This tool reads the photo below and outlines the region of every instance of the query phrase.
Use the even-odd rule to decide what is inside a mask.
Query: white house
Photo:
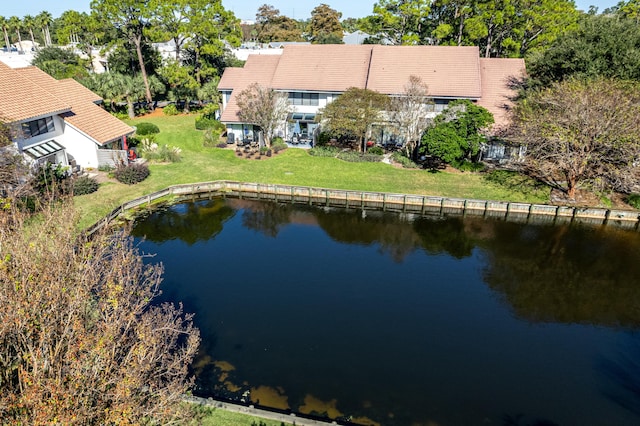
[[[287,94],[292,111],[282,125],[280,132],[285,139],[290,139],[297,129],[303,135],[313,135],[318,125],[316,118],[318,111],[351,87],[364,88],[392,96],[402,96],[411,75],[419,76],[427,86],[434,101],[431,114],[436,115],[452,100],[467,99],[480,105],[492,112],[497,126],[506,125],[508,108],[515,93],[511,84],[513,79],[521,78],[525,72],[524,59],[480,58],[477,46],[394,46],[372,45],[285,45],[279,56],[249,55],[243,68],[226,68],[218,86],[223,98],[221,121],[227,125],[228,134],[234,133],[234,138],[242,138],[254,130],[251,123],[243,123],[238,116],[237,94],[254,82]]]
[[[134,132],[134,129],[113,116],[97,104],[103,101],[100,97],[72,79],[57,80],[35,67],[18,68],[13,69],[0,62],[0,120],[9,125],[14,136],[14,143],[19,152],[23,154],[28,161],[35,164],[44,162],[88,168],[96,168],[102,165],[113,165],[121,161],[126,161],[126,137]]]

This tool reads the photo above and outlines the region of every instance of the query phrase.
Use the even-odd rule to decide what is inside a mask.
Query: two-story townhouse
[[[238,118],[237,94],[254,82],[287,94],[292,111],[280,127],[279,135],[290,141],[297,137],[312,137],[318,125],[316,116],[321,109],[350,87],[365,88],[392,96],[402,96],[411,75],[417,75],[428,86],[430,95],[433,99],[430,115],[434,116],[445,108],[450,101],[458,99],[468,99],[486,108],[493,113],[497,127],[507,123],[507,110],[515,93],[512,86],[513,80],[522,77],[526,71],[523,59],[480,58],[478,48],[474,46],[393,46],[371,45],[310,45],[300,46],[290,45],[284,47],[282,55],[274,56],[250,55],[243,68],[226,68],[218,87],[224,97],[221,120],[227,127],[228,134],[234,134],[234,138],[257,134],[251,123],[244,123]]]
[[[97,104],[103,101],[100,97],[72,79],[56,80],[36,67],[11,68],[0,62],[0,119],[9,125],[12,130],[15,148],[32,164],[47,162],[86,168],[96,168],[102,165],[113,165],[121,161],[126,161],[126,137],[132,134],[135,130],[110,114]]]

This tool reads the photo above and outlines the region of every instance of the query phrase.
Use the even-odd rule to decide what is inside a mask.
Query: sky
[[[356,18],[372,15],[373,7],[375,0],[284,0],[222,0],[224,7],[233,11],[238,18],[245,20],[254,20],[258,8],[265,3],[273,6],[280,11],[280,14],[296,19],[308,19],[312,10],[321,3],[327,4],[332,8],[342,13],[343,18],[351,17]],[[0,16],[7,18],[13,16],[22,17],[26,15],[35,15],[45,10],[51,13],[54,18],[60,16],[65,10],[76,10],[82,12],[89,12],[91,0],[17,0],[2,0],[2,6],[0,6]],[[618,3],[620,0],[574,0],[578,8],[587,11],[590,5],[595,5],[601,11]]]

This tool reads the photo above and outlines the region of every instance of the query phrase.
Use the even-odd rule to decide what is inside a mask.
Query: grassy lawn
[[[285,423],[279,421],[263,419],[245,414],[222,410],[223,409],[211,409],[206,412],[205,418],[198,422],[198,426],[250,426],[254,425],[258,426],[281,426]],[[284,425],[290,425],[288,422]]]
[[[529,184],[512,176],[488,180],[484,174],[438,172],[402,169],[381,163],[349,163],[338,159],[313,157],[301,149],[289,149],[273,157],[260,160],[247,160],[237,158],[231,149],[205,148],[202,143],[202,132],[194,128],[195,115],[173,116],[145,117],[130,121],[133,126],[138,122],[152,122],[162,130],[157,136],[157,143],[180,147],[182,151],[182,162],[169,164],[150,164],[151,175],[144,182],[130,186],[114,181],[103,183],[97,193],[76,197],[75,201],[83,218],[81,226],[86,227],[97,221],[111,210],[124,202],[151,192],[176,184],[220,180],[226,180],[373,191],[481,199],[542,203],[548,202],[548,189],[535,189]]]

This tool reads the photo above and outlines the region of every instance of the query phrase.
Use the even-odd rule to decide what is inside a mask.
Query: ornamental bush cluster
[[[96,179],[88,176],[81,176],[73,179],[73,194],[74,196],[90,194],[98,190],[99,185]]]
[[[152,134],[156,134],[160,132],[160,129],[155,124],[146,122],[141,122],[143,123],[138,123],[136,126],[136,134],[140,136],[143,136]]]
[[[130,185],[138,183],[143,181],[149,176],[150,172],[146,164],[141,164],[133,163],[126,165],[120,165],[114,170],[113,174],[116,179],[120,182]]]

